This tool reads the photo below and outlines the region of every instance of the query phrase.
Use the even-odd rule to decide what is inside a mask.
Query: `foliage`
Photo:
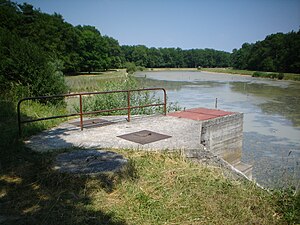
[[[0,27],[1,27],[37,46],[52,58],[60,60],[63,64],[63,72],[70,74],[77,73],[81,71],[89,72],[99,71],[103,71],[114,68],[127,68],[129,63],[134,63],[137,67],[144,68],[204,68],[227,67],[232,66],[237,69],[245,69],[257,71],[286,72],[300,73],[300,58],[299,54],[300,49],[299,32],[292,32],[285,34],[280,33],[267,36],[265,40],[256,42],[255,44],[244,43],[239,50],[234,49],[232,54],[223,51],[219,51],[212,49],[195,49],[183,50],[180,48],[149,48],[143,45],[127,46],[128,45],[120,46],[117,40],[111,37],[104,36],[93,26],[74,26],[64,21],[63,16],[56,13],[50,15],[33,8],[33,6],[28,4],[17,4],[6,0],[2,0],[0,7]]]
[[[52,58],[56,58],[63,62],[64,70],[65,73],[75,73],[81,71],[85,71],[89,72],[103,70],[110,68],[117,68],[121,66],[122,62],[122,56],[120,47],[117,40],[106,36],[102,36],[98,30],[91,26],[79,26],[75,27],[69,23],[65,22],[62,16],[56,13],[50,15],[33,8],[33,6],[26,3],[22,4],[17,4],[7,0],[2,0],[0,7],[0,27],[10,31],[17,36],[27,40],[37,46]]]
[[[122,92],[120,93],[116,93],[102,94],[83,98],[83,111],[95,111],[104,110],[127,107],[128,102],[128,92]],[[140,91],[142,92],[131,92],[130,97],[130,102],[131,106],[139,106],[151,104],[161,104],[162,100],[158,97],[157,98],[155,92]],[[139,89],[138,84],[134,77],[129,76],[120,82],[118,81],[113,81],[105,82],[105,84],[101,90],[103,91],[126,90]],[[131,114],[148,114],[162,113],[163,111],[162,107],[156,107],[151,107],[131,109]],[[119,111],[101,113],[101,115],[114,115],[127,114],[127,111],[123,110],[123,111],[117,110]],[[168,111],[172,111],[179,110],[178,105],[174,103],[170,103],[167,107]],[[78,103],[72,105],[78,113],[79,111],[79,107]]]
[[[47,95],[51,95],[66,92],[66,87],[63,75],[61,71],[62,67],[60,61],[56,60],[51,61],[39,47],[24,39],[22,39],[6,30],[0,28],[0,82],[1,92],[4,93],[13,89],[18,91],[22,89],[21,93],[16,92],[16,97],[22,97],[22,95],[32,96]]]
[[[127,62],[125,64],[126,72],[130,74],[132,74],[137,71],[137,69],[135,63]]]
[[[142,45],[132,46],[125,46],[127,45],[121,47],[125,57],[125,61],[135,63],[135,65],[150,68],[156,67],[157,68],[186,68],[209,67],[228,67],[230,63],[230,53],[225,52],[221,51],[217,51],[212,49],[199,49],[183,50],[179,48],[148,48]]]
[[[283,219],[289,224],[300,224],[300,192],[296,193],[293,189],[287,189],[283,190],[275,190],[274,193],[273,193],[277,202],[278,212],[282,214],[283,215]]]
[[[252,76],[253,77],[258,77],[267,78],[278,79],[282,79],[284,78],[284,74],[282,73],[275,73],[261,72],[257,72],[257,71],[253,73]]]
[[[283,79],[286,80],[291,80],[300,81],[300,74],[288,73],[284,73],[278,72],[280,73],[271,72],[253,71],[247,70],[243,70],[235,69],[228,67],[230,68],[203,68],[200,70],[218,73],[236,74],[243,75],[249,75],[255,77],[269,78],[281,80]]]
[[[264,71],[279,72],[300,73],[300,58],[299,54],[300,50],[300,29],[297,33],[293,31],[286,34],[280,33],[270,35],[266,37],[263,41],[259,41],[254,44],[244,43],[239,50],[235,49],[231,55],[231,62],[233,67],[239,69],[243,69]],[[281,79],[281,74],[277,79]]]

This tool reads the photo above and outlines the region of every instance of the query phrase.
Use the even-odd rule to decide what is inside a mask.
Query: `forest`
[[[254,44],[244,43],[240,49],[233,49],[231,56],[231,66],[238,69],[242,69],[262,71],[279,72],[300,73],[300,29],[297,33],[293,31],[286,34],[280,33],[268,35],[263,41],[258,41]]]
[[[206,67],[210,68],[219,67],[232,67],[236,69],[245,69],[250,70],[300,73],[300,30],[297,32],[293,31],[287,34],[279,33],[267,36],[265,40],[252,44],[246,43],[239,49],[234,49],[232,53],[210,49],[192,49],[184,50],[180,48],[157,48],[140,45],[131,46],[125,45],[121,46],[117,39],[104,35],[93,26],[75,26],[65,21],[62,15],[55,13],[51,15],[42,12],[29,4],[19,4],[6,0],[0,0],[0,87],[2,92],[15,88],[20,92],[24,92],[28,95],[42,95],[62,93],[66,90],[63,80],[63,75],[75,74],[81,72],[88,72],[103,71],[118,68],[124,68],[129,64],[140,67],[155,68],[197,68]]]

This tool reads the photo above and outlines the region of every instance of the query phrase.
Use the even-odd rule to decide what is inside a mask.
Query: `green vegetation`
[[[49,95],[58,93],[62,93],[66,91],[66,87],[61,69],[61,63],[57,60],[50,60],[40,48],[24,39],[22,39],[6,30],[0,28],[0,84],[1,92],[3,93],[14,90],[17,97],[43,95]]]
[[[246,75],[251,75],[252,77],[253,71],[245,70],[241,70],[230,68],[203,68],[200,70],[205,71],[219,73],[233,74]]]
[[[270,35],[265,38],[265,40],[256,42],[255,44],[244,43],[239,50],[235,49],[231,55],[231,63],[234,68],[241,69],[264,71],[278,72],[287,73],[300,73],[300,54],[299,56],[300,48],[300,29],[297,33],[293,31],[286,34],[280,33]]]
[[[100,91],[104,89],[107,82],[114,82],[123,83],[127,76],[126,73],[127,72],[123,69],[119,70],[115,70],[103,72],[88,74],[82,73],[84,74],[73,76],[69,76],[65,77],[66,83],[68,87],[69,92],[82,92],[80,91],[87,92]]]
[[[219,73],[234,74],[245,75],[249,75],[253,77],[269,78],[273,79],[284,80],[291,80],[300,81],[300,74],[290,73],[286,73],[268,72],[256,71],[246,70],[242,70],[230,68],[201,68],[202,71],[205,71]]]
[[[135,63],[127,62],[126,64],[125,62],[126,71],[127,73],[132,74],[137,71],[137,67],[136,67]]]
[[[276,34],[268,36],[265,40],[254,44],[244,44],[240,50],[234,50],[232,54],[212,49],[197,49],[183,50],[179,48],[149,48],[143,45],[129,46],[120,46],[117,40],[103,35],[94,26],[74,26],[64,21],[62,16],[55,13],[51,15],[44,13],[28,4],[19,4],[6,0],[1,0],[0,9],[0,86],[2,94],[14,90],[18,97],[26,96],[47,95],[67,92],[62,73],[75,75],[84,72],[88,74],[106,71],[116,68],[126,68],[128,74],[146,68],[191,68],[224,67],[234,66],[234,68],[264,71],[278,71],[274,74],[258,72],[254,76],[264,77],[268,76],[279,79],[290,79],[299,80],[299,75],[287,74],[287,72],[299,72],[299,31],[286,34]]]
[[[203,67],[228,67],[230,64],[230,53],[222,51],[218,51],[213,49],[199,49],[183,50],[179,48],[148,48],[142,45],[133,46],[129,46],[125,45],[120,47],[124,55],[124,60],[127,62],[135,63],[136,66],[140,66],[148,68],[196,68],[200,66]]]
[[[119,93],[115,93],[100,95],[90,96],[84,97],[83,102],[83,111],[95,111],[127,107],[127,92],[121,92]],[[164,101],[158,96],[162,96],[162,92],[158,93],[154,91],[149,92],[147,91],[143,91],[141,92],[132,92],[130,96],[130,102],[131,106],[139,106],[151,104],[160,104]],[[127,75],[129,76],[124,76],[122,80],[120,79],[117,81],[107,81],[102,83],[103,86],[99,90],[100,91],[123,90],[138,89],[140,88],[139,84],[133,76]],[[140,114],[146,114],[148,115],[158,113],[163,113],[163,108],[157,106],[138,109],[131,109],[131,115]],[[127,114],[127,110],[118,111],[103,113],[100,115],[123,115]],[[178,104],[168,103],[167,111],[174,111],[179,109]],[[78,113],[79,111],[78,100],[73,106]],[[82,76],[82,81],[86,80],[86,76]]]
[[[254,77],[256,77],[269,78],[282,80],[284,78],[284,74],[282,73],[276,73],[270,72],[272,73],[262,72],[255,72],[251,75]]]

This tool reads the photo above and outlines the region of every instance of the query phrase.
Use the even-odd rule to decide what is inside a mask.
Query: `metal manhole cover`
[[[129,161],[121,155],[111,151],[95,150],[81,150],[59,154],[56,158],[54,169],[64,173],[81,174],[90,175],[99,173],[104,172],[116,171],[120,169],[124,165]]]
[[[115,123],[107,120],[101,119],[90,119],[88,120],[83,120],[83,127],[86,128],[96,127],[105,126]],[[73,126],[78,126],[79,128],[80,124],[80,121],[75,121],[77,122],[72,122],[69,124],[75,125]]]
[[[144,130],[140,131],[118,136],[117,137],[130,141],[144,145],[145,144],[147,144],[165,139],[169,138],[172,136],[162,134],[147,130]]]

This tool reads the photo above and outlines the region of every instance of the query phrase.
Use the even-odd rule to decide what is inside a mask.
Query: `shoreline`
[[[290,73],[282,73],[283,75],[282,79],[275,78],[281,74],[280,72],[266,72],[258,71],[242,70],[238,70],[227,68],[200,68],[202,69],[194,68],[147,68],[143,71],[153,72],[172,71],[181,71],[202,72],[212,73],[223,74],[228,74],[244,76],[258,77],[259,78],[275,80],[279,80],[300,81],[300,74]],[[277,75],[273,78],[267,75],[272,75],[270,74]],[[258,75],[254,74],[256,73],[260,74]],[[252,76],[255,75],[257,76]]]

